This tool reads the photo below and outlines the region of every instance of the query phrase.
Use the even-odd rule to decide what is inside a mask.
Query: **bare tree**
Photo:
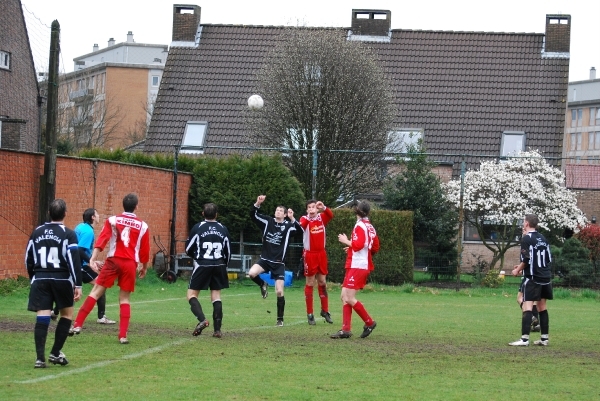
[[[117,134],[124,116],[117,106],[113,97],[106,95],[103,84],[96,81],[95,77],[83,74],[71,82],[61,82],[59,95],[60,109],[58,121],[59,129],[59,139],[62,143],[67,144],[67,148],[74,152],[84,148],[101,147],[109,143]]]
[[[387,135],[391,130],[396,111],[390,86],[377,62],[375,54],[363,43],[347,41],[345,30],[321,30],[306,28],[291,28],[282,34],[275,47],[265,59],[262,70],[258,74],[258,92],[265,99],[265,108],[247,111],[247,120],[255,145],[276,148],[289,148],[290,152],[283,152],[284,161],[299,181],[306,196],[313,193],[313,169],[316,162],[315,196],[331,204],[340,197],[348,198],[358,193],[371,191],[380,184],[374,179],[387,143]]]
[[[145,112],[145,117],[139,119],[134,122],[134,125],[129,127],[126,132],[125,136],[130,145],[140,141],[144,140],[146,137],[152,115],[156,98],[152,97],[149,101],[141,103],[141,107]]]

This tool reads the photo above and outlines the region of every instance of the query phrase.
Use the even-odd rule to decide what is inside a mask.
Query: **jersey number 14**
[[[40,264],[42,268],[46,268],[50,265],[53,265],[54,268],[60,268],[60,262],[59,255],[57,247],[51,247],[49,248],[43,247],[38,250],[40,257]]]

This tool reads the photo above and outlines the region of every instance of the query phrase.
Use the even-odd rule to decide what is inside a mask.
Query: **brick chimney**
[[[115,41],[114,38],[110,38],[108,41],[108,45],[109,47],[115,45]]]
[[[546,52],[570,52],[571,15],[569,15],[546,15],[545,51]]]
[[[596,71],[595,67],[591,67],[590,72],[590,78],[588,79],[592,80],[596,79]]]
[[[388,36],[391,25],[391,11],[386,10],[385,10],[352,9],[352,22],[351,29],[353,34],[358,35],[381,36]]]
[[[133,35],[132,31],[128,31],[127,38],[127,43],[134,43],[133,36]]]
[[[200,19],[201,9],[199,6],[193,5],[173,4],[173,20],[172,41],[194,42]]]

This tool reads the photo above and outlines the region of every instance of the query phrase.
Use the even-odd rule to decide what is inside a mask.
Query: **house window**
[[[589,133],[589,150],[600,150],[600,132],[596,132],[594,133]]]
[[[570,136],[570,150],[572,151],[581,150],[582,144],[582,133],[571,133]]]
[[[208,122],[188,121],[186,126],[182,143],[182,147],[179,153],[199,154],[203,154],[204,150],[203,148],[205,140],[206,133],[208,126]],[[192,148],[186,148],[187,147],[194,147]]]
[[[387,144],[385,150],[386,153],[405,153],[409,150],[409,146],[412,149],[418,145],[418,141],[423,138],[423,129],[402,129],[388,133],[387,140]],[[384,160],[394,160],[397,155],[389,155],[384,157]]]
[[[590,110],[590,118],[589,125],[592,126],[600,125],[600,107],[591,107]]]
[[[571,117],[571,127],[575,127],[582,126],[583,114],[583,109],[572,109],[571,112],[572,116]]]
[[[519,131],[506,131],[502,133],[501,150],[500,155],[503,157],[514,155],[518,155],[520,152],[525,150],[525,132]]]
[[[152,86],[154,87],[158,87],[159,85],[159,76],[152,76]]]
[[[3,51],[0,50],[0,68],[3,69],[10,70],[10,53]]]

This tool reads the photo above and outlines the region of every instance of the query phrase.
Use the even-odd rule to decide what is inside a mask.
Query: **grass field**
[[[309,326],[306,321],[302,280],[286,290],[285,328],[275,328],[276,310],[274,291],[266,300],[261,299],[258,287],[249,281],[233,283],[223,294],[224,322],[222,339],[211,338],[212,326],[199,337],[190,336],[196,322],[185,299],[187,284],[183,279],[169,286],[153,277],[140,281],[132,299],[132,316],[128,346],[117,343],[118,327],[95,324],[95,310],[90,316],[81,335],[68,339],[63,350],[70,361],[68,366],[49,365],[48,369],[34,369],[35,353],[33,341],[34,314],[26,311],[28,289],[22,288],[0,297],[0,386],[0,400],[58,399],[65,400],[107,399],[124,400],[431,400],[600,400],[600,345],[599,298],[597,292],[556,290],[557,299],[549,303],[550,323],[550,347],[513,348],[506,344],[520,337],[520,313],[515,302],[516,284],[501,289],[438,290],[411,286],[395,287],[373,286],[358,295],[379,325],[370,337],[361,340],[362,322],[354,313],[353,324],[354,338],[334,341],[327,336],[341,327],[340,288],[332,285],[329,292],[333,326],[318,318],[316,326]],[[118,320],[117,292],[113,289],[108,292],[107,316]],[[208,317],[213,312],[206,293],[201,293],[201,302]],[[53,340],[54,322],[48,338],[47,354]],[[85,286],[84,297],[91,287]]]

